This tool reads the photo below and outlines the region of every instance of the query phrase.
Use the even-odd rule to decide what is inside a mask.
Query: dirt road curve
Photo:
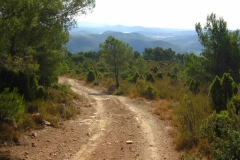
[[[60,78],[58,83],[63,83],[71,85],[72,90],[85,98],[84,102],[75,102],[77,106],[81,106],[81,115],[73,120],[63,122],[66,127],[57,129],[48,126],[42,130],[31,131],[22,137],[20,146],[7,146],[0,148],[0,154],[11,153],[9,159],[14,160],[32,159],[37,160],[90,160],[159,160],[166,159],[170,160],[179,159],[179,153],[175,151],[169,133],[171,128],[166,121],[161,121],[157,116],[152,113],[151,102],[147,102],[139,100],[118,96],[106,95],[97,90],[86,87],[79,81],[67,78]]]

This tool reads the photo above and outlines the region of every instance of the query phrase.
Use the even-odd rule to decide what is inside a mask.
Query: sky
[[[203,26],[206,22],[206,18],[208,14],[215,13],[218,17],[222,17],[226,21],[228,25],[228,29],[240,29],[240,17],[239,0],[96,0],[96,6],[92,13],[88,13],[87,15],[83,15],[77,18],[80,23],[79,24],[83,21],[94,23],[101,23],[111,25],[143,26],[144,27],[170,28],[187,29],[195,29],[195,23],[200,22]]]

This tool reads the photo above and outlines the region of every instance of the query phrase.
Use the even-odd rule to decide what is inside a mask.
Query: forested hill
[[[99,44],[103,42],[110,35],[128,44],[134,48],[132,49],[141,53],[143,52],[145,48],[151,48],[160,47],[165,49],[170,48],[178,53],[192,52],[197,54],[197,53],[201,52],[202,48],[201,44],[198,41],[197,35],[195,31],[189,30],[153,29],[149,28],[137,27],[115,26],[111,26],[113,27],[97,28],[85,27],[73,29],[70,33],[70,38],[68,44],[67,42],[67,47],[70,52],[75,53],[82,51],[99,51]]]

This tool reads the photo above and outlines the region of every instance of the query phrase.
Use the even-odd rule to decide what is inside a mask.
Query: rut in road
[[[80,149],[72,158],[72,160],[116,159],[122,159],[126,160],[135,159],[149,160],[174,159],[179,159],[179,153],[174,150],[171,137],[169,135],[169,128],[164,121],[159,120],[157,116],[152,114],[151,109],[145,102],[120,96],[115,96],[103,94],[99,91],[86,87],[80,82],[76,80],[67,78],[60,78],[59,82],[71,85],[71,89],[75,92],[87,98],[95,109],[95,112],[89,127],[88,136],[88,140],[86,144],[82,144]],[[127,141],[132,142],[131,144],[127,144]]]

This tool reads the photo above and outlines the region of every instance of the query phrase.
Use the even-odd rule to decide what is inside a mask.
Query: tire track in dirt
[[[153,131],[151,122],[152,123],[149,117],[149,116],[145,115],[148,113],[145,113],[140,109],[133,105],[128,104],[125,97],[118,97],[119,100],[128,107],[129,110],[135,114],[135,118],[139,124],[140,125],[142,126],[143,134],[147,135],[145,136],[149,144],[149,147],[146,147],[145,151],[144,149],[145,155],[148,155],[149,159],[159,159],[159,153],[158,148],[156,142],[157,137],[154,136],[154,129]]]
[[[150,160],[173,159],[179,159],[179,153],[176,152],[173,147],[172,140],[169,136],[168,129],[169,127],[150,112],[148,107],[143,103],[140,105],[129,98],[118,96],[105,95],[98,91],[84,86],[75,80],[67,78],[60,78],[60,82],[63,83],[70,84],[72,90],[88,99],[96,111],[95,115],[89,129],[89,135],[87,143],[82,145],[78,152],[73,156],[72,160],[83,160],[106,159],[135,159]],[[127,140],[132,140],[133,144],[126,144]]]
[[[108,97],[92,89],[86,87],[77,82],[76,80],[64,78],[60,78],[59,82],[71,85],[71,89],[76,93],[77,93],[87,99],[91,105],[95,108],[96,112],[94,114],[93,120],[89,129],[88,133],[89,139],[87,144],[82,145],[81,149],[76,153],[72,159],[73,160],[83,160],[88,158],[91,153],[92,153],[99,142],[99,139],[103,136],[104,132],[103,132],[108,122],[108,121],[104,115],[103,115],[105,111],[103,104],[104,104],[103,101],[108,101],[109,99]]]
[[[144,104],[140,104],[140,105],[133,100],[126,97],[118,97],[119,100],[128,107],[129,110],[135,114],[135,118],[141,126],[144,134],[146,134],[144,136],[147,140],[149,146],[145,148],[145,155],[151,159],[155,160],[168,159],[170,160],[179,159],[180,153],[177,152],[174,148],[173,140],[172,139],[169,134],[169,131],[173,128],[170,126],[164,121],[160,120],[156,115],[154,115],[149,106],[150,105]]]

